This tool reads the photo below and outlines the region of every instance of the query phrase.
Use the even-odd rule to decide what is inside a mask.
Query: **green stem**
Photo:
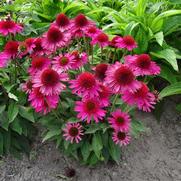
[[[52,112],[55,116],[57,119],[57,120],[61,120],[56,111],[54,110],[52,110]]]
[[[117,47],[116,49],[115,47],[114,52],[112,63],[116,62],[115,61],[117,51]]]
[[[115,104],[119,95],[117,93],[114,98],[110,112],[112,112],[114,109],[115,108]]]
[[[101,63],[103,60],[103,48],[101,46]]]

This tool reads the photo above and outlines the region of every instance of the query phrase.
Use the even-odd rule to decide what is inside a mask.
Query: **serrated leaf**
[[[8,108],[8,117],[9,123],[13,122],[17,115],[18,115],[19,109],[18,105],[17,104],[13,102],[13,103],[10,104]]]

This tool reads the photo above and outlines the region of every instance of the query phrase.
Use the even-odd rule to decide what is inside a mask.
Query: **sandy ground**
[[[151,129],[148,133],[137,140],[133,140],[131,145],[123,149],[122,157],[118,166],[112,163],[99,165],[95,168],[91,168],[79,165],[75,160],[68,159],[69,164],[76,170],[76,176],[71,180],[84,181],[181,181],[181,116],[174,111],[175,104],[173,100],[169,100],[165,105],[165,110],[160,123],[157,122],[152,114],[138,113],[137,117],[143,120],[143,122]],[[39,140],[37,144],[30,160],[27,157],[22,160],[17,160],[10,157],[3,159],[0,164],[0,181],[54,181],[67,180],[62,178],[67,166],[67,159],[65,160],[63,156],[56,150],[53,143],[42,144]]]

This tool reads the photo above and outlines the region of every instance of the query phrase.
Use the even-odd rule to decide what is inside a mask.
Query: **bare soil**
[[[175,101],[169,100],[165,105],[164,112],[161,118],[161,122],[158,123],[152,114],[138,112],[137,117],[142,120],[149,129],[148,133],[142,136],[138,139],[132,140],[132,143],[127,147],[123,148],[122,157],[118,166],[112,163],[99,165],[93,168],[82,166],[77,162],[69,158],[65,158],[55,147],[53,143],[42,144],[40,140],[37,142],[30,159],[24,157],[23,160],[16,160],[10,156],[2,160],[0,164],[0,181],[54,181],[67,180],[64,177],[66,167],[72,165],[70,166],[76,170],[76,176],[72,178],[72,180],[79,181],[181,181],[181,116],[175,110]]]

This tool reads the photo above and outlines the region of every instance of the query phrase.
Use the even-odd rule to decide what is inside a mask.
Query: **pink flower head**
[[[45,33],[43,37],[44,37],[42,42],[42,46],[50,51],[54,51],[58,48],[59,48],[63,47],[67,45],[70,38],[70,34],[63,32],[56,26],[51,26],[48,31],[49,32]]]
[[[36,73],[38,71],[40,71],[44,69],[49,67],[51,64],[50,60],[46,57],[40,56],[36,56],[32,58],[31,66],[28,70],[28,72],[32,75]]]
[[[39,88],[34,88],[30,93],[28,99],[30,101],[31,105],[35,110],[37,112],[43,112],[43,114],[46,114],[57,107],[59,100],[59,96],[57,95],[48,95],[46,96],[41,93]]]
[[[125,65],[118,62],[117,62],[113,65],[109,66],[107,71],[106,72],[105,84],[111,89],[113,93],[121,93],[124,91],[129,91],[133,92],[137,90],[141,85],[141,84],[139,81],[135,80],[135,76],[134,72],[130,69],[128,65]]]
[[[117,109],[117,110],[111,113],[111,116],[113,117],[108,118],[109,122],[110,123],[112,128],[117,131],[128,132],[130,128],[130,120],[131,120],[129,115],[127,113],[120,111],[122,110]]]
[[[108,64],[103,63],[99,63],[101,64],[96,65],[95,70],[95,77],[101,81],[105,81],[104,80],[106,76],[106,72],[108,67]]]
[[[23,28],[20,24],[13,22],[15,21],[9,20],[1,20],[0,23],[0,34],[4,35],[2,36],[8,36],[6,35],[11,34],[15,35],[16,33],[20,33],[23,29]]]
[[[27,80],[26,82],[21,84],[20,86],[22,90],[23,91],[27,93],[31,93],[33,88],[33,85],[32,80]]]
[[[106,36],[106,34],[102,32],[97,35],[92,37],[91,45],[92,44],[93,45],[97,44],[101,47],[103,48],[104,47],[109,45],[109,38],[107,34]]]
[[[157,104],[156,103],[156,98],[154,94],[149,91],[149,89],[146,84],[142,83],[142,85],[136,92],[132,92],[128,91],[123,92],[122,98],[124,102],[125,102],[129,105],[134,105],[136,104],[138,108],[138,109],[142,110],[146,112],[150,112],[154,107],[153,105]]]
[[[58,14],[55,21],[52,25],[54,25],[58,27],[62,30],[65,31],[70,29],[72,25],[71,20],[63,13],[59,13],[61,14]]]
[[[91,97],[98,96],[99,86],[93,74],[92,74],[88,72],[84,72],[79,75],[78,76],[75,80],[71,80],[70,83],[70,88],[73,89],[73,93],[83,97]]]
[[[128,134],[130,133],[120,131],[116,131],[116,129],[113,133],[113,134],[112,138],[115,144],[119,144],[120,146],[124,146],[128,145],[131,139],[130,135]]]
[[[8,62],[10,58],[11,57],[6,54],[7,53],[1,52],[0,55],[0,68],[2,68],[6,67]]]
[[[102,106],[103,105],[105,107],[107,107],[110,103],[109,99],[111,94],[111,92],[108,87],[107,87],[102,84],[98,85],[100,86],[99,93],[99,100]]]
[[[33,44],[32,45],[33,51],[31,52],[32,56],[40,56],[46,54],[50,53],[49,52],[46,48],[47,47],[43,47],[42,42],[42,38],[35,38]],[[31,43],[30,41],[29,43]]]
[[[133,56],[129,55],[125,57],[126,62],[125,63],[129,65],[130,69],[131,67],[133,71],[134,71],[137,76],[142,75],[140,76],[149,75],[156,75],[160,73],[160,68],[155,62],[151,61],[151,59],[149,55],[147,54],[142,54],[140,55],[135,55]]]
[[[118,48],[117,45],[117,41],[118,41],[123,38],[119,36],[115,36],[115,38],[114,36],[112,40],[111,40],[109,44],[111,47]]]
[[[33,83],[33,87],[36,88],[36,87],[40,88],[40,92],[44,95],[57,95],[63,90],[67,87],[62,83],[59,81],[67,81],[68,79],[68,75],[65,73],[63,73],[59,74],[58,72],[51,68],[46,68],[41,71],[37,72],[33,77],[32,79]]]
[[[16,41],[8,41],[5,46],[4,49],[4,53],[8,56],[13,59],[17,56],[18,52],[19,43]]]
[[[36,43],[34,43],[36,39],[32,38],[28,38],[24,41],[27,48],[28,53],[31,53],[36,46]]]
[[[68,69],[72,69],[72,67],[74,56],[71,54],[67,53],[63,55],[62,54],[54,58],[53,65],[53,66],[56,71],[61,71],[59,72],[70,70]]]
[[[79,14],[74,18],[73,23],[75,29],[84,30],[90,26],[95,24],[94,23],[87,19],[85,15],[81,14]]]
[[[85,99],[81,101],[76,101],[75,111],[78,112],[77,118],[82,120],[86,120],[88,124],[89,123],[90,123],[92,119],[97,123],[104,118],[104,117],[106,113],[106,111],[102,109],[102,107],[98,99],[96,98],[88,98],[90,99]]]
[[[82,125],[79,124],[81,123],[67,123],[65,128],[63,129],[64,133],[63,136],[64,136],[66,141],[68,141],[69,140],[72,144],[75,140],[76,143],[79,143],[80,142],[82,138],[81,138],[83,134],[83,129]]]
[[[94,36],[95,36],[102,31],[95,26],[89,26],[89,27],[85,29],[85,35],[91,38]]]
[[[77,51],[73,51],[72,53],[73,59],[72,68],[74,69],[78,69],[82,67],[82,66],[88,62],[88,57],[86,53],[84,52],[80,53]]]
[[[137,47],[137,44],[133,37],[129,35],[128,35],[126,36],[125,36],[122,38],[117,39],[116,41],[116,43],[117,41],[116,46],[120,48],[124,48],[130,51]]]

